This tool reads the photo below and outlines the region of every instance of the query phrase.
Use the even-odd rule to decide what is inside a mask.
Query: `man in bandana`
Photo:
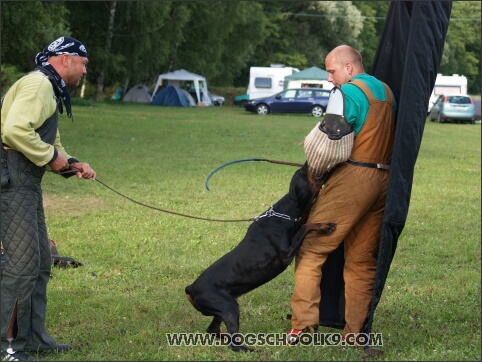
[[[37,66],[34,70],[21,78],[9,89],[2,102],[1,117],[1,138],[2,142],[1,157],[2,174],[1,185],[1,240],[6,259],[1,281],[1,359],[9,361],[26,360],[39,360],[25,352],[38,353],[52,351],[60,352],[70,350],[71,346],[58,343],[45,329],[45,318],[47,302],[47,284],[50,276],[51,260],[50,244],[46,226],[42,199],[41,180],[47,169],[67,177],[73,176],[95,180],[96,174],[89,164],[81,162],[67,153],[61,143],[58,128],[58,114],[63,112],[64,104],[68,117],[73,118],[68,88],[75,88],[86,73],[87,51],[82,43],[70,37],[60,37],[38,53],[35,59]]]

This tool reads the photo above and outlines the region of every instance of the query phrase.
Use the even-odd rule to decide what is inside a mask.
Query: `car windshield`
[[[449,103],[462,104],[470,104],[471,102],[470,98],[469,97],[457,96],[450,96],[448,97],[448,101]]]

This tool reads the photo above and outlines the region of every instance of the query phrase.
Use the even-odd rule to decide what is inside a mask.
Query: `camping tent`
[[[187,107],[191,105],[189,100],[181,88],[174,86],[167,86],[159,91],[153,98],[150,105],[173,106],[183,106]]]
[[[207,92],[207,82],[205,77],[199,75],[194,73],[189,72],[183,69],[172,72],[159,75],[154,91],[152,99],[154,98],[159,87],[163,85],[179,86],[181,81],[186,82],[192,82],[195,91],[198,105],[201,101],[204,105],[213,105]],[[164,84],[163,80],[167,80],[166,84]]]
[[[318,67],[314,66],[313,67],[285,76],[284,81],[284,89],[291,88],[299,88],[303,86],[303,84],[314,85],[320,85],[324,88],[331,89],[334,85],[328,81],[328,72]]]
[[[398,239],[404,227],[408,213],[415,164],[421,143],[423,130],[426,122],[427,105],[434,85],[441,60],[453,1],[391,1],[383,31],[372,66],[372,74],[389,85],[394,93],[398,106],[396,123],[394,147],[391,164],[388,191],[380,238],[376,276],[371,304],[363,332],[371,333],[375,309],[379,302],[397,246]],[[321,287],[323,297],[320,306],[320,325],[343,328],[344,324],[343,248],[331,254],[323,267],[323,279]]]
[[[146,86],[141,84],[139,85],[133,86],[124,96],[123,101],[129,102],[133,102],[150,103],[151,101],[151,94],[149,88]]]
[[[188,101],[189,105],[195,107],[196,105],[196,103],[194,99],[190,93],[186,90],[185,89],[181,89],[181,90],[184,94]]]

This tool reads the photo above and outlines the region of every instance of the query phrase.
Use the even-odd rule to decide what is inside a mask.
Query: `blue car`
[[[429,112],[429,117],[430,121],[436,120],[440,123],[444,123],[449,121],[453,121],[459,123],[465,123],[465,122],[474,124],[477,118],[475,106],[473,99],[467,95],[455,94],[457,95],[440,95]]]
[[[317,88],[299,88],[295,89],[287,89],[269,97],[250,100],[245,106],[245,110],[262,115],[266,115],[270,113],[303,113],[310,114],[315,117],[319,117],[323,116],[326,110],[330,94],[330,90]]]

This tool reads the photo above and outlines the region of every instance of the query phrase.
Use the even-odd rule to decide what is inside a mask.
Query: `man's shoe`
[[[311,326],[305,328],[301,330],[297,329],[293,329],[291,330],[287,333],[286,344],[289,345],[296,345],[299,343],[300,339],[301,336],[306,333],[314,333],[318,332],[316,326]]]
[[[287,333],[286,344],[291,346],[294,345],[298,344],[299,342],[300,335],[303,333],[303,330],[296,329],[292,329]]]
[[[10,348],[6,349],[8,350],[2,350],[1,353],[1,361],[43,361],[42,359],[28,355],[28,354],[22,351],[14,351]]]

